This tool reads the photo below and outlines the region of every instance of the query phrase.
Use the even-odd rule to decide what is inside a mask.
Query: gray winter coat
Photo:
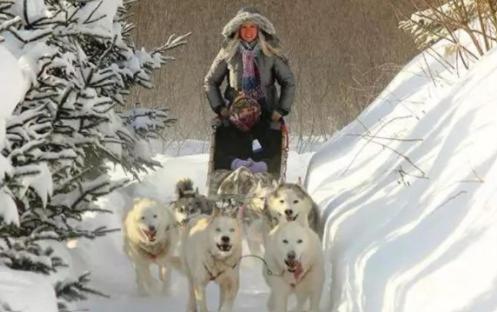
[[[293,74],[286,60],[276,55],[271,56],[267,56],[260,50],[255,59],[256,64],[260,74],[261,86],[264,93],[269,112],[276,110],[282,115],[286,115],[290,112],[294,98],[295,92],[295,83]],[[220,50],[204,80],[204,85],[208,100],[213,110],[218,113],[225,103],[224,99],[231,103],[241,89],[243,69],[242,58],[239,50],[229,60],[224,50]],[[220,90],[222,83],[227,78],[227,85],[223,97]],[[275,81],[280,85],[280,94],[278,94]]]

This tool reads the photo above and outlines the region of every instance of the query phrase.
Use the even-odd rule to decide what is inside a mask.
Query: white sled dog
[[[204,214],[210,214],[212,210],[212,205],[207,198],[207,197],[199,193],[198,189],[194,189],[192,180],[187,178],[177,181],[176,188],[177,199],[170,204],[170,208],[173,212],[178,224],[183,224],[187,223],[189,219],[197,215]]]
[[[174,250],[178,241],[179,237],[177,230],[175,218],[169,209],[157,201],[145,198],[138,198],[134,200],[133,207],[126,216],[123,228],[124,250],[132,262],[134,266],[136,274],[136,281],[139,293],[145,295],[156,294],[160,292],[160,288],[157,281],[150,272],[150,265],[155,264],[159,267],[159,277],[162,282],[162,292],[166,294],[169,290],[169,280]]]
[[[232,216],[225,216],[218,207],[214,207],[213,212],[210,216],[200,216],[190,221],[183,235],[181,245],[183,266],[188,279],[189,289],[189,298],[187,311],[191,312],[196,311],[207,312],[205,289],[210,280],[216,282],[220,288],[220,294],[219,311],[225,312],[233,311],[234,301],[239,289],[239,266],[242,250],[239,220]]]
[[[303,226],[312,228],[318,234],[318,223],[319,211],[317,206],[310,196],[300,185],[291,183],[284,183],[279,185],[276,189],[267,196],[265,212],[273,226],[283,222],[295,221],[299,222]]]
[[[268,302],[268,311],[273,312],[286,312],[289,294],[295,293],[297,300],[297,307],[296,311],[309,311],[305,308],[306,302],[310,300],[310,312],[318,312],[324,280],[324,263],[320,240],[316,233],[309,228],[303,226],[297,222],[286,222],[279,225],[272,230],[268,237],[266,249],[264,257],[266,261],[267,265],[263,273],[266,281],[271,290]]]

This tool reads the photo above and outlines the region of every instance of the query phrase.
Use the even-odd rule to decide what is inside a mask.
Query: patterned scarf
[[[246,96],[250,97],[258,101],[262,106],[264,99],[264,94],[261,87],[260,76],[259,71],[255,62],[255,58],[260,49],[258,45],[251,47],[246,43],[242,43],[241,48],[242,60],[243,64],[242,83],[242,90]]]

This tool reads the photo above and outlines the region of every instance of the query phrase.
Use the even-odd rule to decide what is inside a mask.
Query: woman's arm
[[[223,98],[220,89],[220,87],[228,71],[226,62],[224,59],[224,51],[221,50],[216,57],[213,62],[204,80],[204,88],[210,105],[214,112],[219,114],[221,109],[225,107]]]
[[[284,116],[288,114],[291,110],[292,105],[294,100],[295,92],[296,85],[295,84],[294,76],[288,64],[288,62],[280,57],[275,57],[274,68],[275,77],[278,83],[281,87],[281,92],[279,102],[275,110]]]

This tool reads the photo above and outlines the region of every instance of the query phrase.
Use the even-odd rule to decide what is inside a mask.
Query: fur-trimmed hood
[[[274,25],[265,16],[261,15],[257,9],[251,7],[247,7],[239,10],[234,18],[233,18],[225,25],[223,29],[222,34],[226,39],[231,39],[238,30],[241,25],[246,22],[249,21],[253,22],[258,25],[261,31],[267,36],[271,37],[275,37],[276,31]]]

